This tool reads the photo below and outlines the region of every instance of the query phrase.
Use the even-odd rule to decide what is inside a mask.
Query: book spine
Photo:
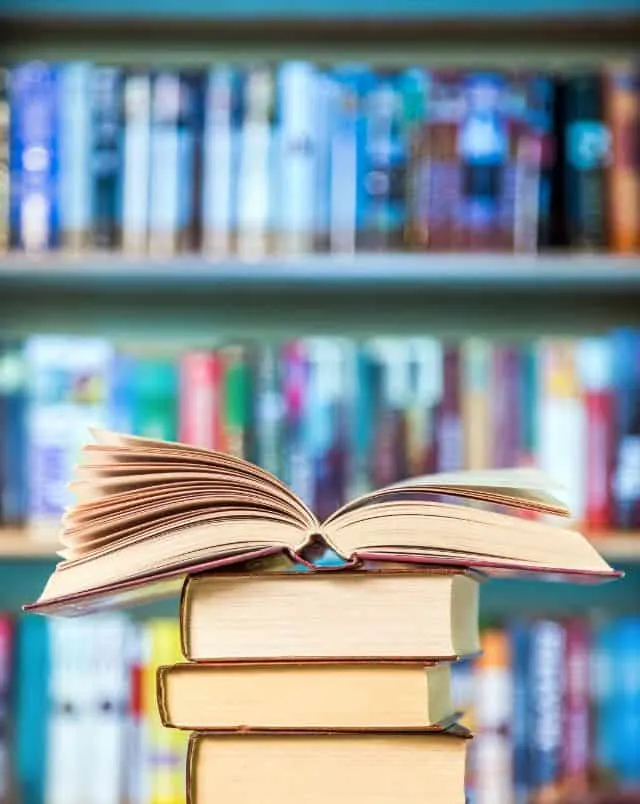
[[[512,659],[512,671],[513,687],[512,696],[513,706],[511,730],[513,757],[513,794],[514,804],[529,804],[531,788],[530,745],[530,733],[529,728],[532,714],[530,676],[530,654],[531,630],[528,623],[514,621],[509,628],[510,652]]]
[[[146,437],[171,441],[176,440],[178,411],[178,377],[177,366],[171,358],[153,357],[146,357],[139,360],[136,377],[134,421],[134,434]]]
[[[10,717],[11,707],[11,681],[13,662],[14,634],[14,625],[9,615],[0,615],[0,801],[11,804],[15,792],[14,765]]]
[[[540,403],[539,386],[538,351],[535,344],[521,345],[519,365],[520,365],[518,410],[519,410],[520,435],[519,437],[520,451],[519,465],[526,466],[535,465],[538,448],[538,407]]]
[[[602,81],[600,74],[583,74],[568,79],[566,91],[566,179],[566,203],[567,229],[570,246],[579,249],[603,249],[607,244],[606,199],[605,195],[607,170],[610,160],[611,137],[604,118]]]
[[[567,504],[575,521],[584,521],[586,477],[586,419],[583,395],[578,378],[577,351],[573,341],[565,340],[541,342],[541,398],[539,412],[539,430],[540,436],[538,460],[540,467],[564,486]]]
[[[395,73],[380,73],[369,76],[363,98],[364,138],[363,167],[361,173],[362,187],[360,191],[361,202],[358,226],[358,248],[365,250],[397,250],[402,244],[405,219],[405,192],[406,148],[400,80]]]
[[[10,81],[11,110],[10,135],[11,230],[13,247],[30,252],[40,252],[56,247],[59,237],[58,167],[58,72],[56,68],[39,61],[16,66],[12,71]]]
[[[225,433],[225,449],[233,455],[240,457],[245,457],[247,452],[251,390],[251,380],[249,367],[246,357],[245,349],[241,345],[225,346],[221,353],[221,358],[224,368],[224,387],[223,418]]]
[[[615,667],[616,701],[618,716],[617,720],[618,756],[615,770],[617,782],[623,790],[636,790],[640,782],[640,671],[638,661],[640,638],[640,617],[626,617],[620,619],[617,624],[616,654]]]
[[[21,345],[14,343],[8,343],[0,347],[0,513],[3,523],[17,524],[24,521],[27,510],[27,465],[25,453],[25,445],[27,441],[26,421],[27,411],[25,362]]]
[[[184,252],[201,252],[203,241],[202,195],[203,191],[205,75],[199,71],[187,71],[181,74],[181,102],[179,124],[179,159],[180,169],[184,174],[185,180],[178,183],[181,191],[179,230],[179,249]]]
[[[317,115],[316,102],[317,76],[315,68],[307,62],[286,62],[279,68],[278,85],[280,132],[280,174],[282,178],[286,177],[286,185],[282,185],[279,199],[280,217],[278,229],[279,239],[279,250],[288,253],[305,253],[313,250],[314,230],[314,194],[316,186],[317,138]]]
[[[635,66],[631,63],[608,66],[605,77],[605,101],[606,119],[611,137],[611,159],[607,172],[607,197],[609,208],[609,245],[612,251],[623,254],[636,253],[640,248],[640,168],[637,151],[637,140],[640,123],[640,77]]]
[[[314,247],[316,251],[325,252],[330,249],[331,191],[332,176],[331,162],[333,135],[337,111],[338,83],[332,72],[318,69],[315,74],[316,90],[315,94],[316,104],[315,122],[316,132],[315,138],[316,150],[314,199]]]
[[[330,188],[329,241],[330,250],[334,252],[351,253],[355,252],[358,221],[358,204],[359,176],[362,169],[361,136],[361,87],[363,79],[362,68],[356,67],[335,68],[333,75],[336,87],[336,100],[332,117],[333,127],[331,134],[330,163],[331,184]]]
[[[617,629],[615,623],[608,622],[600,625],[594,633],[591,660],[591,670],[592,680],[591,691],[594,722],[593,747],[599,776],[606,779],[612,779],[618,751],[618,719],[619,709],[617,697],[618,672],[617,639]]]
[[[228,65],[219,65],[209,71],[206,78],[203,147],[203,173],[202,196],[204,251],[214,257],[227,257],[233,250],[232,238],[235,215],[235,179],[237,175],[240,138],[241,93],[238,74]]]
[[[609,342],[605,337],[584,339],[578,344],[582,385],[584,390],[586,417],[587,457],[585,522],[587,527],[593,530],[604,530],[612,525],[612,509],[611,486],[614,452],[614,400],[611,381],[611,355]]]
[[[447,344],[444,349],[443,358],[443,395],[438,417],[438,463],[439,471],[455,471],[462,468],[464,457],[464,445],[461,406],[461,369],[460,350],[458,346],[453,344]]]
[[[119,350],[114,350],[108,371],[107,392],[107,419],[109,428],[116,432],[127,433],[133,433],[134,427],[134,416],[137,360],[134,356]]]
[[[553,224],[552,217],[553,185],[558,159],[558,148],[556,138],[555,122],[556,108],[559,98],[557,90],[557,83],[552,76],[536,74],[530,78],[530,100],[528,112],[528,120],[540,143],[540,159],[538,188],[537,247],[543,249],[553,245]]]
[[[123,166],[123,76],[121,70],[112,67],[94,66],[92,77],[91,99],[93,118],[92,122],[93,134],[91,173],[92,186],[91,193],[93,201],[93,244],[96,249],[114,250],[120,245],[122,180]]]
[[[520,413],[519,384],[519,354],[517,348],[497,344],[493,352],[492,391],[492,417],[491,428],[493,436],[492,464],[494,468],[505,468],[517,466],[520,458],[520,426],[519,419]]]
[[[270,344],[265,344],[258,352],[256,362],[255,385],[256,460],[257,464],[278,477],[282,477],[282,437],[283,415],[280,381],[280,369],[277,348]]]
[[[613,379],[615,399],[616,442],[615,465],[612,484],[614,507],[614,525],[619,528],[632,528],[640,526],[640,372],[638,356],[640,352],[640,332],[629,329],[615,330],[611,337],[611,347],[613,358]]]
[[[92,65],[86,62],[76,62],[63,65],[60,69],[60,132],[59,136],[60,154],[60,221],[62,246],[76,253],[88,245],[93,223],[91,218],[93,206],[91,195],[92,191],[91,172],[92,122],[91,105]]]
[[[180,145],[179,124],[181,97],[181,84],[179,72],[174,71],[163,71],[153,76],[151,94],[150,184],[149,195],[149,250],[151,254],[170,255],[177,253],[180,207],[180,182],[189,181],[180,162]]]
[[[48,680],[50,669],[49,633],[51,621],[44,618],[21,618],[18,623],[16,653],[16,677],[19,681],[15,694],[15,768],[19,800],[23,804],[43,804],[45,792],[48,710]]]
[[[490,420],[490,380],[491,376],[490,367],[492,356],[492,347],[486,340],[479,338],[470,338],[463,343],[461,356],[463,377],[462,413],[464,436],[465,467],[470,470],[485,469],[491,467]]]
[[[557,791],[560,778],[560,761],[562,741],[562,706],[564,682],[563,668],[565,649],[565,634],[563,626],[559,623],[551,620],[540,620],[533,624],[531,634],[530,659],[531,708],[531,780],[535,801],[545,801]]]
[[[10,123],[11,115],[10,92],[10,70],[5,67],[0,67],[0,255],[8,250],[10,243]]]
[[[216,427],[217,411],[221,403],[219,396],[220,387],[219,368],[219,359],[213,353],[198,351],[183,355],[180,362],[180,399],[179,438],[181,442],[215,450],[218,446]]]
[[[274,76],[272,70],[266,65],[249,67],[243,77],[242,96],[242,109],[243,113],[238,178],[238,220],[237,249],[240,256],[245,259],[260,259],[269,252],[270,223],[274,214],[272,201],[278,189],[273,186],[274,168],[271,160],[274,154],[275,130],[275,95]]]
[[[309,504],[313,501],[313,470],[306,447],[304,435],[304,418],[308,403],[308,377],[309,369],[305,343],[300,340],[287,342],[282,349],[283,371],[284,437],[285,473],[285,481],[299,497]]]
[[[591,734],[589,689],[590,675],[590,633],[586,623],[578,619],[572,619],[565,624],[566,675],[565,686],[562,749],[561,757],[563,790],[569,795],[577,797],[586,795],[589,787],[590,738]]]
[[[124,82],[124,155],[123,178],[122,237],[123,251],[135,255],[146,253],[148,245],[150,172],[151,158],[151,78],[147,73],[134,72],[127,75]]]
[[[144,626],[138,623],[131,623],[129,627],[126,651],[126,664],[129,676],[128,686],[129,698],[127,710],[125,751],[126,756],[124,789],[126,804],[146,804],[148,799],[145,774],[145,728],[143,699],[144,635]]]

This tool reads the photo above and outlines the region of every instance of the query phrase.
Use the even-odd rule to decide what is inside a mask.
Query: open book
[[[304,563],[307,548],[320,539],[351,567],[367,561],[398,561],[470,567],[489,572],[541,572],[599,580],[617,575],[579,531],[559,526],[557,518],[570,513],[552,494],[553,486],[539,471],[524,469],[438,474],[404,481],[352,500],[323,522],[288,487],[266,471],[242,459],[201,448],[96,430],[95,443],[85,446],[72,487],[78,503],[65,514],[61,536],[61,559],[38,601],[28,609],[72,611],[175,591],[188,574],[278,553]],[[519,515],[523,510],[545,515],[536,520]]]

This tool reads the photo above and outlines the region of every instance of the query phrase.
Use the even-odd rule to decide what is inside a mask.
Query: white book
[[[92,759],[91,772],[88,779],[87,802],[94,804],[120,804],[125,794],[125,766],[132,760],[127,754],[127,712],[129,701],[129,678],[128,649],[129,624],[124,616],[115,614],[92,617],[84,622],[88,624],[87,640],[89,644],[91,668],[90,706],[86,710],[84,723],[85,737]]]
[[[317,73],[313,65],[307,62],[293,61],[284,63],[280,68],[278,93],[280,124],[280,186],[279,201],[280,219],[278,223],[281,250],[286,252],[301,253],[312,251],[316,210],[315,206],[317,143],[317,108],[316,103]]]
[[[237,245],[238,253],[243,259],[254,260],[264,257],[268,252],[271,189],[270,185],[272,149],[272,120],[274,97],[274,82],[271,70],[265,66],[250,67],[244,77],[243,96],[243,112],[238,183],[238,240]]]
[[[125,78],[124,97],[125,118],[124,135],[124,167],[122,229],[123,250],[133,253],[140,253],[146,251],[149,219],[150,161],[151,127],[151,84],[149,74],[131,74]]]
[[[91,91],[93,68],[89,62],[67,63],[61,68],[59,90],[60,94],[59,177],[60,219],[63,244],[72,249],[79,249],[86,241],[92,228],[91,213],[93,209],[91,171],[92,125]]]
[[[178,125],[180,110],[180,75],[176,72],[161,72],[155,76],[152,83],[151,114],[149,215],[149,249],[151,253],[168,254],[175,253],[180,222],[180,181],[186,181],[188,177],[180,175],[180,145]]]
[[[205,251],[212,256],[221,257],[228,256],[232,251],[232,237],[236,207],[235,196],[240,138],[238,122],[233,120],[234,105],[239,101],[235,96],[239,89],[234,72],[228,65],[218,65],[209,71],[206,88],[203,151],[203,195],[202,202]]]
[[[88,621],[71,619],[52,619],[50,625],[51,664],[49,678],[49,717],[47,729],[47,743],[45,797],[45,804],[88,804],[88,781],[95,758],[91,756],[87,743],[85,727],[86,713],[91,697],[90,647],[88,638]]]

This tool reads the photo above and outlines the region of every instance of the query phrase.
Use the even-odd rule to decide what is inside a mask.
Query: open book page
[[[346,504],[328,518],[325,525],[335,522],[344,515],[362,507],[385,501],[400,501],[414,498],[424,495],[427,501],[433,500],[436,494],[533,511],[538,513],[568,516],[570,512],[551,492],[558,488],[545,474],[534,469],[516,468],[515,469],[444,473],[410,478],[364,495]]]

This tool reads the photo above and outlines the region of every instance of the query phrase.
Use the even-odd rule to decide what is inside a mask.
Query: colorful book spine
[[[452,344],[448,344],[444,346],[443,361],[443,397],[438,413],[438,465],[439,471],[455,471],[462,468],[464,459],[464,442],[462,418],[460,350],[459,346]]]
[[[567,230],[570,247],[577,249],[603,249],[607,244],[607,216],[606,185],[607,171],[611,156],[611,134],[604,117],[603,98],[603,84],[601,74],[584,73],[570,78],[567,82],[565,98],[566,130],[566,165],[565,169]]]
[[[122,246],[124,251],[133,255],[139,255],[147,252],[149,221],[151,149],[151,76],[144,72],[135,71],[127,74],[124,80],[124,135],[123,158],[122,223]]]
[[[493,436],[491,465],[495,468],[505,468],[517,466],[520,458],[520,396],[519,391],[520,369],[520,353],[518,348],[497,343],[493,351],[491,378],[491,412],[492,416],[491,429]]]
[[[93,203],[93,245],[98,249],[113,250],[120,246],[122,203],[123,143],[123,76],[121,70],[113,67],[95,66],[92,72],[91,102],[92,106],[92,137],[91,174],[92,184],[91,195]]]
[[[216,354],[204,351],[192,351],[182,356],[180,363],[180,395],[179,438],[182,442],[211,449],[219,448],[216,424],[219,418],[218,411],[221,405],[221,362]]]
[[[531,718],[530,654],[531,630],[529,624],[523,621],[514,621],[509,627],[510,652],[512,663],[512,712],[511,733],[513,756],[513,794],[514,804],[529,804],[531,788],[530,761],[530,735],[529,726]]]
[[[0,518],[2,522],[12,524],[23,523],[27,509],[27,463],[25,455],[25,445],[27,441],[26,421],[27,411],[26,386],[26,373],[22,348],[20,343],[0,344]]]
[[[177,71],[162,71],[153,76],[151,94],[151,116],[149,214],[149,250],[151,254],[170,255],[177,253],[179,223],[180,183],[188,180],[180,163],[180,140],[178,128],[180,113],[181,95],[180,76]]]
[[[405,219],[405,203],[406,143],[404,135],[403,98],[399,76],[394,72],[379,72],[367,76],[362,98],[364,135],[363,162],[360,178],[363,186],[359,189],[358,232],[358,248],[364,250],[396,250],[402,244]]]
[[[613,520],[611,487],[615,442],[614,417],[614,396],[612,386],[612,355],[609,340],[605,337],[583,339],[578,346],[579,364],[586,411],[586,451],[587,455],[585,524],[591,530],[603,530],[611,526]]]
[[[339,95],[338,84],[331,70],[317,69],[315,75],[315,102],[316,106],[315,121],[316,132],[315,137],[316,148],[313,222],[314,234],[314,250],[320,252],[327,252],[330,248],[331,206],[331,188],[332,178],[331,165],[335,119],[338,109],[337,103]]]
[[[0,255],[8,250],[10,242],[10,121],[11,112],[9,83],[10,79],[10,71],[5,67],[0,67]]]
[[[472,470],[489,468],[491,464],[490,414],[491,392],[491,376],[490,367],[492,360],[492,347],[486,340],[479,338],[469,338],[463,343],[461,356],[463,377],[462,413],[464,436],[465,467]]]
[[[60,132],[59,136],[60,158],[60,225],[62,246],[76,253],[87,247],[93,225],[91,217],[93,206],[91,172],[92,142],[92,111],[91,107],[92,65],[87,62],[72,62],[61,66],[59,78],[60,102]]]
[[[268,65],[255,65],[247,68],[242,78],[242,127],[238,174],[237,227],[237,252],[242,258],[252,260],[266,256],[270,250],[271,230],[275,212],[273,203],[278,194],[273,182],[275,169],[273,160],[277,141],[275,131],[276,103],[274,73]]]
[[[11,688],[14,642],[14,625],[9,615],[0,615],[0,801],[11,803],[15,792],[14,766],[12,746],[11,719]]]
[[[565,647],[565,634],[563,626],[558,622],[543,619],[533,623],[531,628],[530,661],[531,714],[530,725],[531,765],[531,782],[535,801],[545,801],[559,789],[561,765],[562,735],[562,714],[564,679],[563,674]]]
[[[203,147],[204,173],[202,189],[202,207],[205,253],[215,257],[228,256],[233,251],[237,205],[237,183],[241,122],[241,96],[238,72],[227,65],[218,65],[209,71],[206,81]]]
[[[19,800],[23,804],[42,804],[45,798],[48,708],[48,679],[50,671],[50,659],[49,636],[50,621],[37,617],[20,619],[17,633],[15,669],[18,682],[15,692],[15,770]]]
[[[180,104],[178,122],[178,163],[179,167],[178,248],[180,252],[199,252],[202,247],[203,229],[201,200],[203,192],[203,176],[204,100],[205,76],[198,70],[187,70],[180,73]]]
[[[333,73],[335,84],[336,97],[332,119],[330,158],[330,207],[329,218],[330,250],[334,252],[349,253],[355,252],[358,223],[359,190],[361,186],[360,178],[363,166],[362,135],[362,85],[367,72],[360,66],[343,66],[335,69]]]
[[[256,356],[254,370],[254,408],[253,413],[255,424],[255,459],[256,463],[278,477],[282,477],[283,471],[281,450],[283,422],[283,409],[280,386],[281,376],[277,347],[266,343],[258,352]]]
[[[628,63],[610,65],[605,71],[605,115],[611,138],[611,158],[607,172],[607,198],[609,217],[609,230],[608,245],[613,252],[624,254],[637,253],[640,248],[640,168],[637,151],[637,140],[640,123],[640,76],[636,65]]]
[[[278,250],[287,253],[305,253],[313,251],[314,225],[314,193],[316,188],[317,134],[318,118],[316,104],[316,69],[311,63],[299,61],[291,61],[282,63],[278,72],[278,89],[280,160],[279,170],[282,182],[278,192],[280,215],[278,229]]]
[[[41,62],[32,62],[17,66],[11,71],[10,88],[11,117],[10,124],[10,171],[11,197],[10,220],[13,247],[30,252],[40,252],[56,247],[59,239],[59,198],[58,175],[59,151],[59,101],[58,68]]]
[[[147,356],[139,359],[134,394],[135,404],[133,416],[134,433],[141,436],[166,440],[176,440],[178,425],[178,391],[179,383],[176,363],[170,358]]]
[[[223,392],[222,419],[225,432],[225,450],[238,457],[246,457],[249,443],[249,417],[251,409],[250,404],[252,391],[250,367],[247,360],[247,351],[242,345],[225,346],[221,351],[220,358],[223,365]]]
[[[301,340],[286,342],[281,352],[282,371],[283,432],[284,480],[308,505],[313,502],[313,470],[305,444],[305,413],[308,403],[308,375],[309,369],[305,343]]]
[[[640,783],[640,672],[639,668],[640,648],[640,620],[636,617],[625,617],[616,622],[615,686],[617,710],[617,742],[618,750],[615,769],[617,782],[623,790],[636,791]]]
[[[564,707],[562,731],[561,773],[563,789],[568,795],[577,797],[587,795],[589,787],[589,768],[591,727],[589,686],[590,682],[590,632],[587,622],[574,618],[565,623],[565,674]]]
[[[640,352],[640,332],[630,329],[621,329],[614,332],[611,337],[611,349],[613,357],[613,381],[615,401],[616,443],[615,463],[612,484],[614,508],[614,525],[619,528],[632,528],[640,526],[640,362],[637,357]]]

